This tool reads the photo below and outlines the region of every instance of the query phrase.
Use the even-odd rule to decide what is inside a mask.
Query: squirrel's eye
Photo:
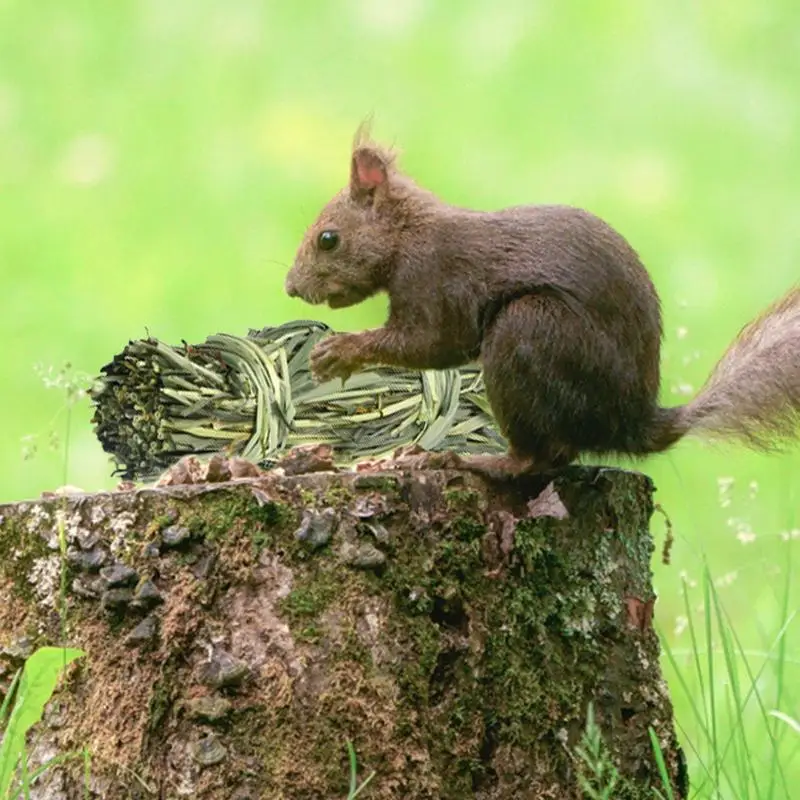
[[[318,239],[318,246],[320,250],[327,251],[333,250],[339,244],[339,234],[334,231],[327,230],[320,233]]]

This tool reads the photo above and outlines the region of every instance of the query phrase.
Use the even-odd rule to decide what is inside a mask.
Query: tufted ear
[[[378,148],[370,145],[360,145],[355,148],[352,155],[350,189],[353,199],[365,202],[372,202],[376,191],[387,184],[388,180],[389,165],[385,153]]]

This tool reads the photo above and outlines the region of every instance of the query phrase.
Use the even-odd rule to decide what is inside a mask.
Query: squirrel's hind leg
[[[484,334],[481,355],[487,397],[499,427],[509,443],[510,452],[518,459],[529,455],[537,471],[560,468],[573,460],[582,452],[609,452],[630,451],[629,443],[645,425],[652,412],[652,401],[640,379],[635,360],[618,339],[584,312],[568,305],[557,297],[541,294],[531,294],[512,301],[499,312]]]
[[[522,476],[544,472],[564,466],[573,460],[575,453],[564,451],[557,454],[550,454],[546,457],[519,454],[511,449],[508,453],[501,455],[470,455],[460,457],[459,468],[478,474],[491,480],[511,479]]]

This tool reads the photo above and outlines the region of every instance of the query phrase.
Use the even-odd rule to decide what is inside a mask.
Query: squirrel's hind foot
[[[491,480],[505,480],[539,472],[545,471],[550,465],[543,465],[531,456],[519,456],[513,453],[509,453],[501,455],[473,455],[461,457],[459,468],[469,471]]]

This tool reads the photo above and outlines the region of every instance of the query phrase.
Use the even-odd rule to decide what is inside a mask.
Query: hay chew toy
[[[481,370],[476,366],[440,371],[404,371],[382,367],[355,373],[344,385],[337,379],[318,384],[312,380],[308,360],[312,347],[332,329],[317,321],[296,321],[251,332],[245,337],[223,334],[211,335],[200,345],[170,346],[151,338],[132,341],[105,367],[92,394],[94,430],[105,451],[113,456],[117,473],[128,479],[146,480],[155,477],[185,455],[210,455],[223,452],[270,466],[287,450],[300,444],[325,443],[332,446],[337,463],[346,466],[364,459],[386,456],[403,445],[417,444],[427,450],[451,450],[462,454],[503,452],[507,445],[496,427],[485,396]]]

